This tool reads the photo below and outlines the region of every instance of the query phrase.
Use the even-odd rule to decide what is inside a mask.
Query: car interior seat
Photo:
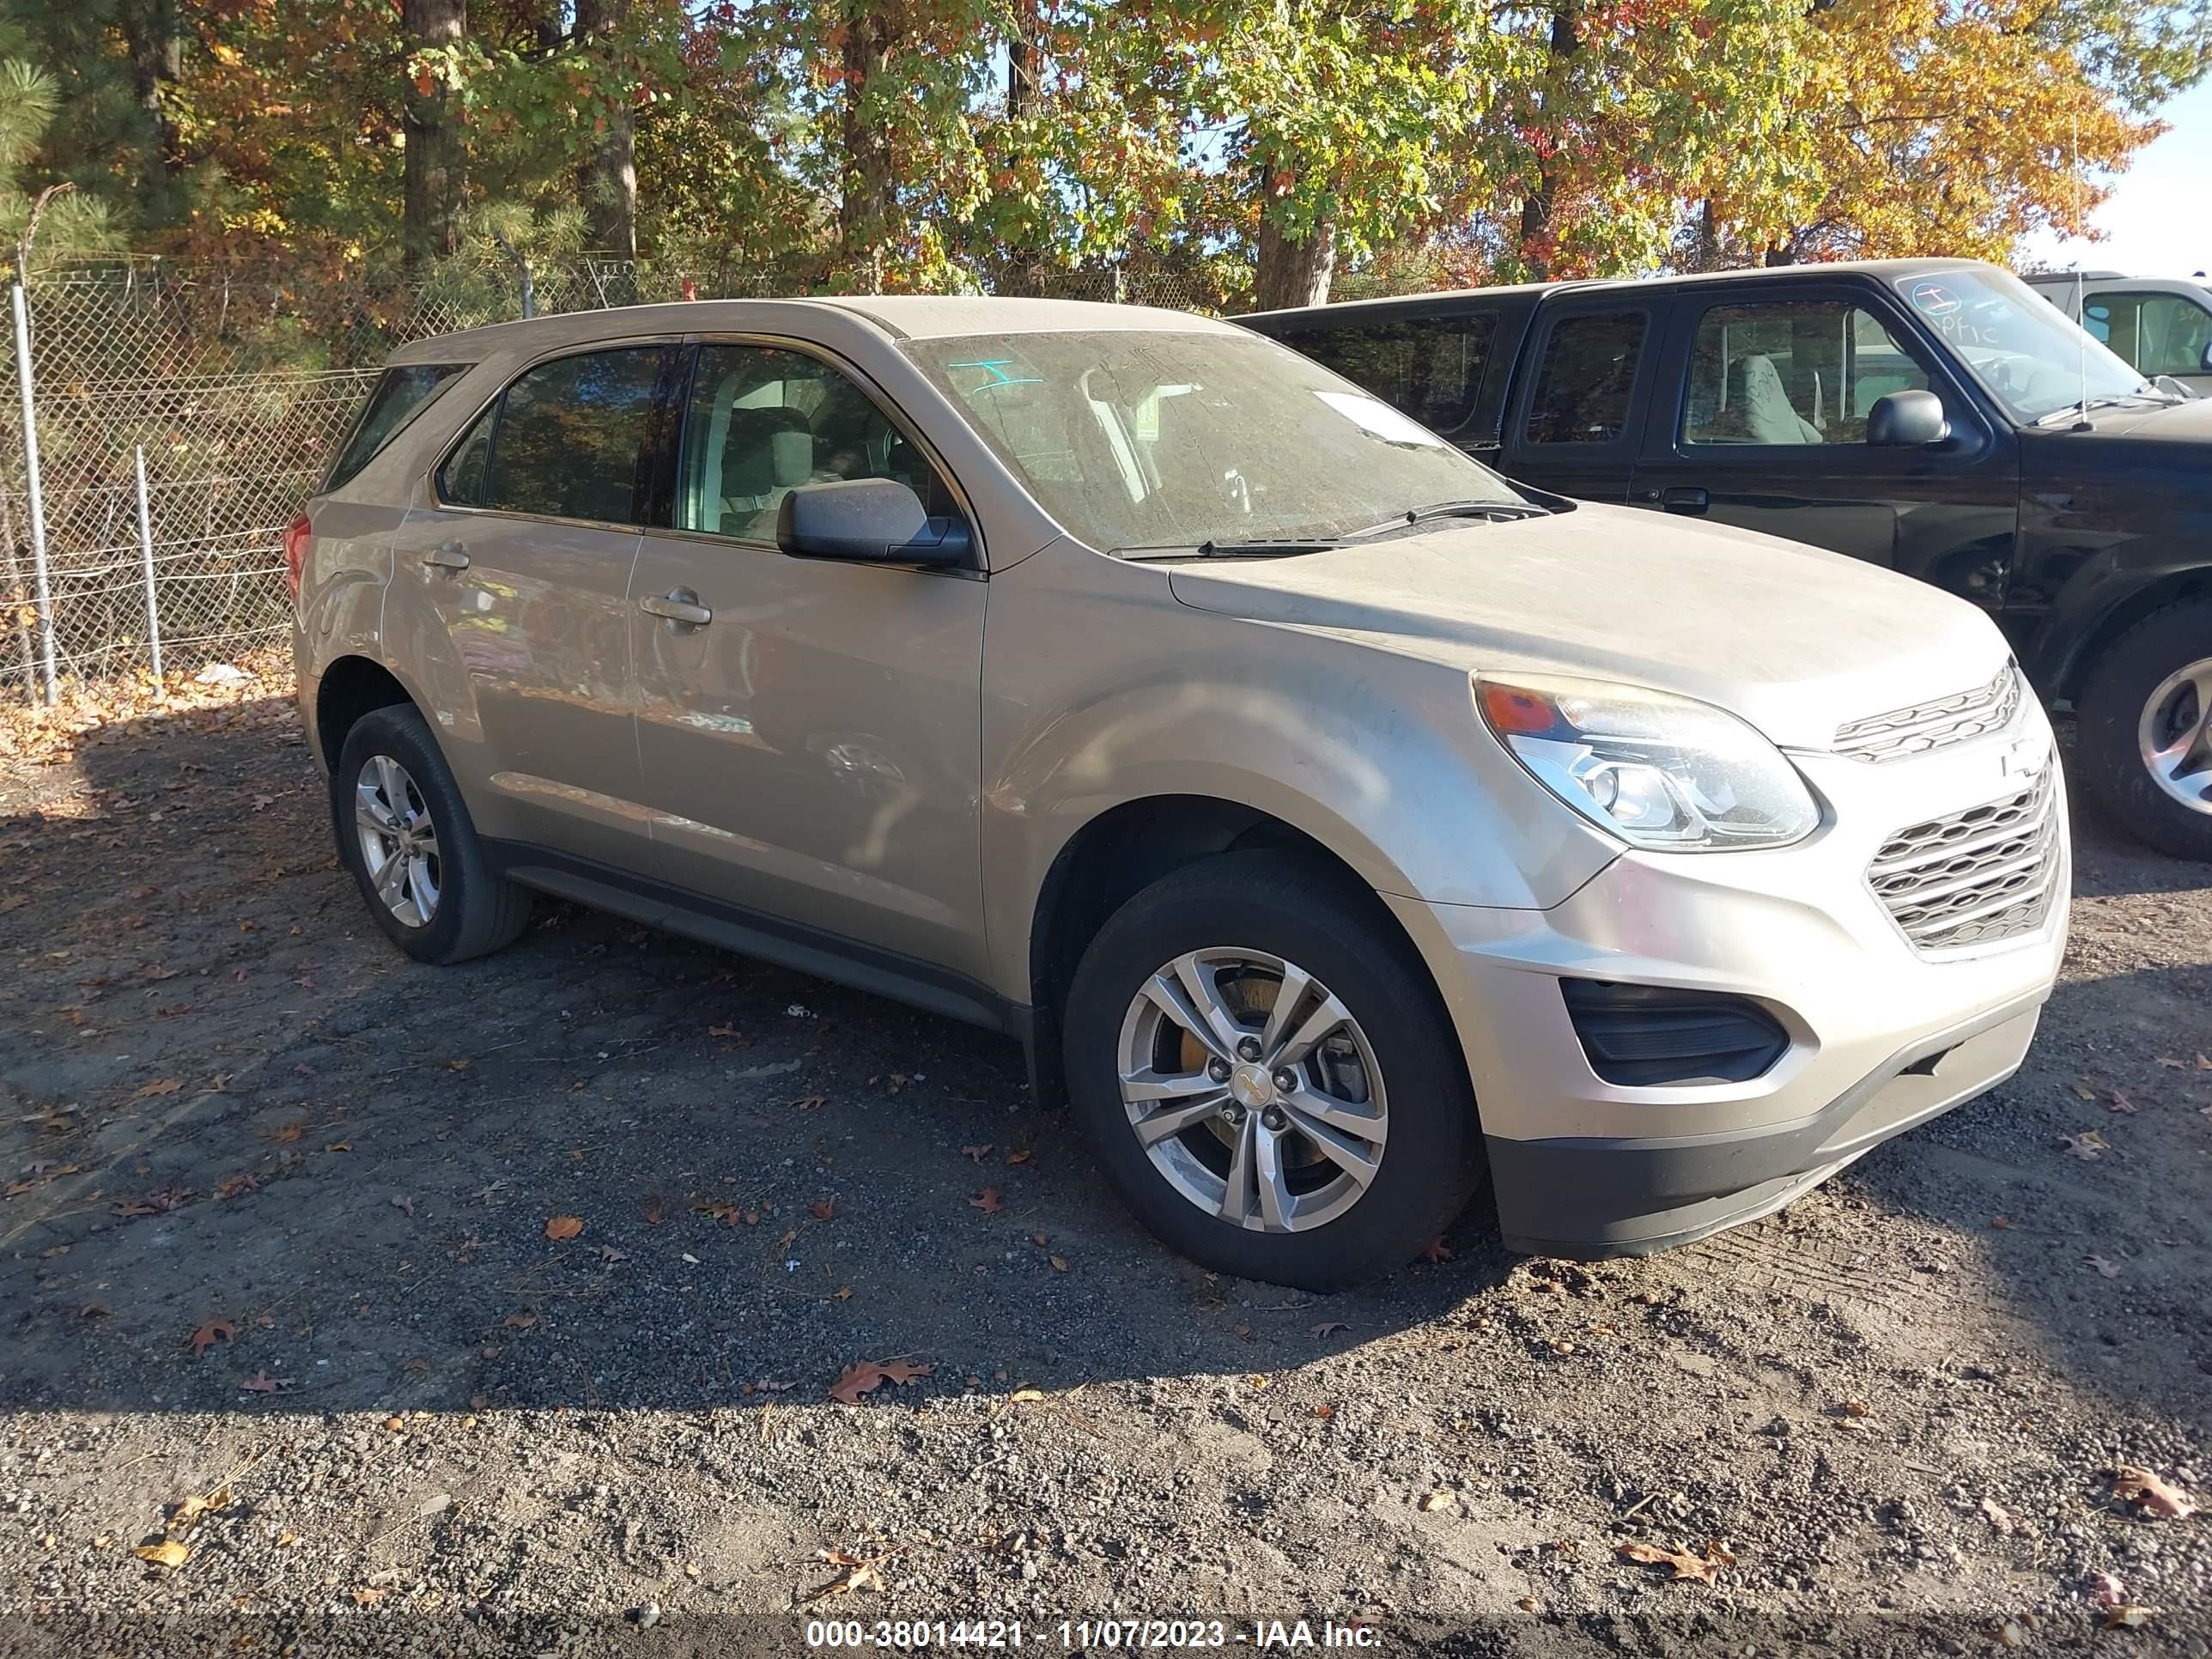
[[[1754,353],[1738,359],[1730,368],[1730,410],[1741,428],[1744,441],[1768,445],[1802,445],[1823,443],[1821,431],[1802,416],[1790,402],[1779,372],[1770,356]]]

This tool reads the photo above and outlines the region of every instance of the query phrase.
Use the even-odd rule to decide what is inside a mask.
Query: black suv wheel
[[[2084,785],[2099,806],[2123,830],[2156,848],[2180,858],[2212,861],[2212,600],[2200,600],[2160,612],[2133,627],[2108,649],[2094,667],[2077,704],[2076,745]]]

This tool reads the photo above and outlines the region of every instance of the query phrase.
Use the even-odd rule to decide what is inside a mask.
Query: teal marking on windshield
[[[992,376],[973,390],[985,390],[1004,386],[1044,383],[1042,377],[1032,375],[1018,377],[1006,374],[1006,369],[1016,360],[1002,359],[948,363],[947,372],[972,368],[984,370]]]

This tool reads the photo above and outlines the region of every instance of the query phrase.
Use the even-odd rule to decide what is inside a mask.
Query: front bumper
[[[1880,766],[1828,755],[1792,757],[1824,803],[1823,827],[1804,843],[1770,852],[1695,856],[1625,853],[1566,901],[1541,913],[1389,900],[1429,962],[1458,1030],[1483,1121],[1502,1230],[1513,1249],[1581,1256],[1647,1253],[1770,1212],[1881,1142],[1999,1084],[2018,1069],[2057,973],[2065,940],[2070,872],[2063,786],[2057,788],[2055,893],[2034,930],[1989,943],[1928,951],[1915,948],[1867,880],[1875,854],[1900,829],[1997,799],[2057,760],[2041,710],[2031,708],[1996,738]],[[1568,977],[1729,994],[1758,1003],[1789,1037],[1778,1060],[1751,1080],[1626,1086],[1600,1079],[1577,1037],[1559,981]]]

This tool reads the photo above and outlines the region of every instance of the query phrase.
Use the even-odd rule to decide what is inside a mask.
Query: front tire
[[[2201,600],[2156,614],[2130,629],[2097,660],[2077,702],[2076,747],[2085,786],[2103,812],[2118,827],[2156,848],[2179,858],[2212,862],[2212,601]]]
[[[418,961],[447,965],[489,953],[512,942],[528,925],[529,894],[491,872],[457,783],[422,715],[410,705],[375,708],[348,730],[331,779],[331,818],[341,859],[353,873],[374,921],[398,948]]]
[[[1456,1218],[1481,1182],[1478,1119],[1452,1026],[1432,984],[1373,900],[1311,860],[1273,851],[1219,854],[1173,872],[1131,898],[1102,928],[1079,966],[1065,1014],[1067,1094],[1101,1164],[1121,1198],[1152,1232],[1185,1255],[1212,1269],[1311,1291],[1341,1290],[1406,1265]]]

